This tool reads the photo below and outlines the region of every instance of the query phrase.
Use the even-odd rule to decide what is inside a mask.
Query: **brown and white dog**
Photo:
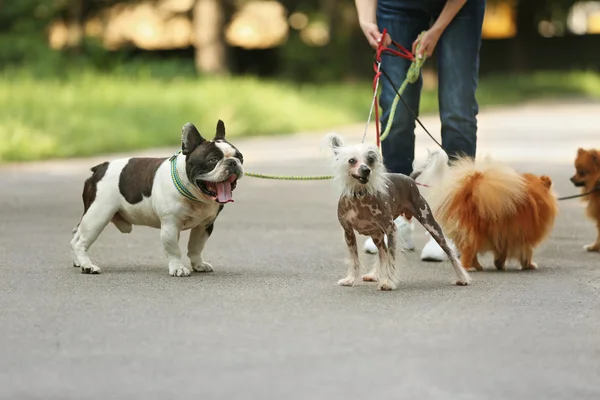
[[[83,192],[84,213],[79,223],[73,231],[72,247],[75,267],[80,267],[83,273],[99,274],[101,269],[92,263],[87,253],[90,247],[110,221],[123,233],[131,233],[134,224],[160,229],[160,234],[168,261],[169,273],[173,276],[190,276],[190,270],[184,266],[179,245],[180,231],[191,229],[188,245],[188,255],[193,270],[199,272],[211,272],[214,268],[202,258],[203,249],[213,230],[215,221],[225,204],[233,201],[232,194],[238,181],[244,175],[242,154],[225,139],[225,125],[219,119],[213,141],[204,139],[193,124],[189,123],[182,127],[182,151],[170,158],[125,158],[99,164],[92,168],[93,175],[85,181]]]
[[[338,219],[344,231],[345,239],[351,257],[346,277],[337,281],[340,286],[354,286],[360,271],[360,263],[357,246],[355,232],[372,238],[378,250],[379,262],[372,271],[361,277],[365,281],[379,281],[378,289],[383,290],[393,290],[397,288],[398,276],[395,264],[396,248],[396,226],[394,221],[400,214],[409,220],[414,216],[436,241],[447,255],[453,266],[457,277],[456,285],[467,285],[471,279],[454,252],[449,246],[439,225],[434,218],[427,202],[421,195],[414,180],[406,175],[387,172],[377,147],[363,144],[344,146],[341,137],[336,134],[329,134],[325,140],[334,153],[333,161],[334,179],[338,184],[340,191],[338,206]],[[384,238],[387,234],[388,239],[386,244]]]

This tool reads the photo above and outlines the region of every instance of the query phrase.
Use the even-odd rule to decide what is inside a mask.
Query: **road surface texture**
[[[595,229],[578,200],[565,201],[550,239],[534,254],[540,270],[522,273],[513,262],[506,272],[496,272],[489,257],[483,257],[485,271],[472,274],[472,286],[454,287],[452,267],[446,263],[422,263],[417,256],[427,238],[419,225],[414,232],[417,248],[400,267],[402,280],[396,292],[377,292],[375,284],[362,283],[352,289],[335,285],[345,274],[346,247],[336,217],[336,198],[330,181],[292,182],[262,180],[247,177],[239,182],[234,203],[226,206],[206,247],[205,258],[215,266],[214,273],[181,278],[170,277],[157,230],[137,226],[129,236],[121,234],[110,224],[89,252],[104,273],[86,276],[71,266],[69,239],[82,211],[81,185],[99,158],[5,166],[0,169],[0,399],[278,399],[293,400],[372,399],[524,399],[600,399],[600,253],[586,253],[581,247],[594,239]],[[577,193],[568,180],[573,171],[572,160],[579,146],[600,146],[600,104],[533,105],[510,109],[487,110],[480,115],[479,155],[488,154],[517,168],[550,175],[560,196]],[[244,154],[248,171],[283,174],[328,173],[318,149],[322,134],[234,141]],[[340,130],[349,142],[361,141],[362,125]],[[418,128],[418,155],[435,144]],[[432,132],[440,132],[437,117],[422,119]],[[177,148],[142,152],[167,156]],[[186,232],[180,241],[185,254]],[[374,257],[362,254],[366,264]]]

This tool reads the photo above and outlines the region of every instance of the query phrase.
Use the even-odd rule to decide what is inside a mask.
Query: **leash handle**
[[[373,83],[374,98],[373,103],[375,111],[376,139],[376,145],[382,153],[381,142],[386,138],[390,131],[398,101],[400,98],[406,106],[406,102],[401,98],[401,94],[409,83],[414,83],[419,79],[420,75],[421,69],[427,57],[416,58],[414,54],[397,42],[392,39],[391,43],[399,50],[395,50],[385,46],[384,41],[387,34],[387,28],[384,28],[381,39],[379,42],[376,50],[375,59],[373,67],[375,72]],[[385,72],[381,66],[382,62],[382,55],[387,52],[391,55],[400,57],[412,61],[405,79],[400,89],[398,91],[390,78]],[[381,128],[379,118],[379,112],[378,101],[376,101],[380,78],[383,72],[396,93],[392,106],[386,127],[385,132],[381,133]],[[426,31],[422,31],[416,39],[417,43],[416,48],[417,54],[420,48],[422,37]],[[370,121],[371,113],[370,111],[367,127]]]
[[[397,42],[392,39],[391,42],[398,50],[395,50],[385,46],[384,45],[385,38],[387,34],[387,28],[384,28],[381,39],[376,50],[376,60],[381,63],[381,55],[385,52],[389,53],[393,55],[401,57],[411,61],[415,61],[415,56],[412,52],[405,48]],[[421,34],[418,39],[420,41]]]

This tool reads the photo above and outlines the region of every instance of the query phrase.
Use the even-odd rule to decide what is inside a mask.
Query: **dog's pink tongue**
[[[223,182],[219,182],[215,183],[215,184],[217,191],[217,201],[220,203],[224,203],[233,202],[234,200],[232,199],[231,190],[231,185],[229,181],[225,181]]]

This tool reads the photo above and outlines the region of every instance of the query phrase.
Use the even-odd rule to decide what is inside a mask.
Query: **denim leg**
[[[477,116],[479,109],[476,97],[476,90],[478,85],[479,63],[479,52],[481,44],[481,37],[486,1],[482,0],[469,0],[448,26],[442,35],[437,46],[439,84],[438,89],[438,97],[440,112],[442,145],[452,160],[458,155],[475,157],[477,141]]]
[[[382,144],[382,152],[385,165],[390,172],[400,173],[408,175],[412,172],[412,164],[414,159],[415,137],[414,131],[415,127],[415,119],[399,99],[389,134]],[[377,17],[379,29],[382,33],[385,27],[392,39],[404,47],[410,50],[413,42],[423,30],[428,29],[430,18],[427,14],[417,11],[399,11],[392,13],[382,12],[378,10]],[[388,75],[398,90],[401,86],[410,65],[410,61],[390,55],[382,55],[382,68]],[[381,126],[381,133],[385,130],[390,114],[391,108],[396,92],[383,73],[380,78],[381,95],[378,100],[383,112],[380,116]],[[422,85],[422,76],[413,84],[409,84],[402,95],[402,97],[412,110],[418,115],[419,111],[420,96]]]

